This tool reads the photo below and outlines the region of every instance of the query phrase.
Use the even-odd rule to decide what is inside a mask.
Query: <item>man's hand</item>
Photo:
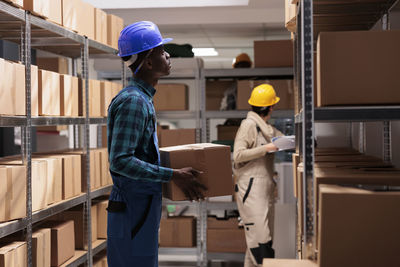
[[[205,186],[197,180],[198,175],[202,173],[201,172],[190,167],[184,167],[186,168],[179,169],[175,169],[173,170],[173,174],[171,179],[183,192],[190,200],[195,200],[204,199],[203,195],[202,190],[207,190],[207,187]]]

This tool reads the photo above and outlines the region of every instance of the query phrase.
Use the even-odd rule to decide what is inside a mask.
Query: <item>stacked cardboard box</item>
[[[224,96],[225,91],[229,89],[234,89],[235,85],[235,81],[206,81],[206,110],[220,110],[221,104],[221,102]]]
[[[124,23],[123,19],[117,16],[108,13],[107,18],[107,44],[112,47],[116,49],[118,49],[118,41],[120,33],[123,29],[124,27]]]
[[[100,153],[99,153],[92,149],[93,150],[90,150],[90,183],[91,188],[89,189],[93,190],[101,186],[101,178],[99,174],[101,169],[100,165],[101,159],[100,157]],[[66,154],[74,155],[78,156],[80,158],[81,166],[86,166],[86,156],[85,151],[79,150],[72,150],[65,153],[68,153]],[[86,168],[82,167],[84,168],[81,168],[81,181],[80,181],[83,192],[86,192],[87,188],[86,173]]]
[[[373,105],[396,104],[400,104],[400,94],[398,89],[400,86],[400,81],[397,77],[398,62],[400,61],[400,53],[397,45],[400,41],[400,31],[352,31],[350,32],[322,32],[319,36],[317,46],[317,106],[349,105]]]
[[[21,64],[0,59],[0,115],[26,115],[25,106],[26,106],[25,101],[25,66]],[[38,71],[36,66],[32,65],[31,72],[31,116],[38,116]]]
[[[79,114],[79,86],[78,82],[79,82],[78,78],[73,76],[67,75],[60,75],[60,115],[63,116],[77,117]]]
[[[24,0],[24,6],[23,4],[24,9],[30,11],[34,14],[43,17],[52,22],[62,25],[62,0]]]
[[[320,208],[319,196],[320,192],[320,186],[324,184],[357,186],[358,185],[378,186],[382,185],[395,186],[400,186],[400,171],[393,168],[379,159],[363,155],[356,151],[349,149],[341,148],[343,149],[317,149],[316,153],[314,169],[314,215],[318,225],[321,215],[318,211]],[[295,191],[298,198],[298,228],[302,233],[304,216],[303,203],[304,192],[303,191],[303,165],[301,163],[297,165],[296,182],[295,180],[296,187]],[[317,242],[319,242],[318,235],[319,232],[317,230]],[[297,164],[298,158],[293,160]]]
[[[207,225],[207,252],[232,252],[243,253],[246,249],[246,245],[244,229],[238,229],[238,222],[237,218],[231,218],[228,220],[219,220],[215,218],[208,218]]]
[[[74,221],[71,220],[67,221],[47,221],[41,226],[46,227],[51,229],[51,266],[59,266],[66,262],[69,259],[73,257],[75,253],[74,226]]]
[[[293,67],[293,42],[290,40],[279,40],[277,41],[254,41],[254,64],[256,68],[261,67],[274,67],[272,68],[281,67]]]
[[[47,163],[45,160],[37,159],[33,159],[31,167],[32,187],[32,211],[37,211],[47,207]],[[26,191],[26,167],[23,165],[21,160],[16,160],[12,158],[7,159],[2,159],[0,163],[4,165],[5,167],[10,169],[11,173],[8,173],[8,179],[20,179],[21,182],[18,182],[18,184],[23,182]],[[13,196],[13,194],[18,194],[21,192],[15,192],[11,191],[9,196],[13,199],[18,196]],[[24,203],[18,203],[17,207],[18,206]],[[19,189],[23,189],[20,186]],[[7,203],[4,204],[7,206]]]
[[[107,44],[107,13],[100,9],[96,8],[95,11],[95,35],[94,39],[99,42],[103,44]]]
[[[309,260],[305,260],[287,259],[272,259],[264,258],[262,267],[317,267],[318,265],[317,263]]]
[[[55,72],[61,74],[68,74],[69,72],[69,63],[67,58],[61,57],[48,58],[38,57],[36,61],[38,68],[49,71]]]
[[[93,267],[108,267],[107,256],[105,255],[103,255],[99,257],[98,258],[96,254],[96,257],[94,258]]]
[[[111,101],[114,96],[113,97],[112,83],[107,81],[102,81],[100,84],[101,94],[100,99],[101,97],[101,116],[106,117],[107,117],[108,113],[108,107],[111,102]]]
[[[60,116],[60,78],[58,73],[44,70],[39,70],[38,75],[38,83],[39,115],[50,116]]]
[[[178,110],[188,110],[188,89],[187,85],[183,84],[159,84],[155,87],[157,91],[153,98],[154,104],[155,109],[159,111]]]
[[[195,218],[191,217],[171,217],[167,218],[162,218],[160,225],[160,240],[159,242],[161,247],[191,247],[195,246],[196,240],[196,223]]]
[[[85,227],[85,220],[84,211],[82,206],[78,206],[69,210],[57,215],[57,219],[64,220],[64,221],[71,220],[74,222],[74,233],[75,247],[76,249],[85,250],[87,249],[87,241]],[[91,207],[91,214],[92,222],[91,220],[92,234],[92,242],[95,242],[97,239],[97,206],[93,205]]]
[[[26,242],[13,242],[9,244],[1,247],[0,248],[0,267],[22,266],[27,266],[27,247]]]
[[[220,140],[235,140],[236,134],[239,128],[239,126],[223,125],[218,125],[217,128],[217,139]]]
[[[331,185],[321,185],[319,188],[319,198],[320,202],[319,211],[320,220],[318,226],[318,266],[325,267],[341,266],[345,267],[360,266],[370,267],[377,266],[400,266],[400,261],[398,254],[398,241],[400,237],[400,231],[398,225],[400,218],[398,203],[400,202],[400,192],[383,192]]]
[[[51,230],[48,228],[43,228],[45,229],[40,229],[36,231],[32,234],[32,260],[33,266],[38,267],[50,267],[51,265]]]
[[[161,130],[160,132],[156,132],[159,134],[159,147],[177,146],[178,145],[192,144],[196,143],[196,129],[167,129],[165,130]]]
[[[101,201],[95,205],[97,209],[96,214],[97,212],[97,238],[106,239],[107,237],[107,212],[106,208],[108,207],[108,201]]]
[[[112,184],[112,180],[111,175],[109,169],[108,152],[106,148],[102,148],[104,149],[97,149],[99,154],[100,154],[100,169],[101,167],[100,174],[100,182],[101,186],[105,186],[111,184]]]
[[[199,144],[185,145],[162,148],[160,149],[161,157],[161,164],[164,166],[176,169],[186,167],[191,167],[202,172],[198,177],[199,181],[205,185],[208,189],[204,195],[207,197],[232,195],[233,191],[232,171],[230,147],[228,146],[205,143]],[[164,184],[163,192],[164,196],[172,200],[185,200],[187,199],[183,192],[173,183]]]
[[[26,216],[26,166],[10,165],[1,165],[0,168],[0,222],[12,220],[22,218]]]
[[[297,6],[298,5],[294,4],[292,0],[285,0],[285,27],[291,32],[296,32],[296,28],[297,28],[296,24]]]

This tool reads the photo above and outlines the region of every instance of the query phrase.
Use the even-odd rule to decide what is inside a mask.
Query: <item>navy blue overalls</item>
[[[110,172],[114,183],[109,200],[108,212],[107,247],[108,267],[158,267],[158,233],[161,214],[162,200],[162,186],[161,182],[152,182],[139,180],[135,180]],[[158,158],[155,164],[159,164],[160,158],[158,150],[158,142],[156,132],[154,132],[153,138]]]

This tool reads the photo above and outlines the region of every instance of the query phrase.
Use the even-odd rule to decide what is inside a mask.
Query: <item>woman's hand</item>
[[[268,143],[270,144],[265,145],[265,147],[268,153],[269,152],[274,152],[279,150],[278,147],[277,147],[272,143]]]

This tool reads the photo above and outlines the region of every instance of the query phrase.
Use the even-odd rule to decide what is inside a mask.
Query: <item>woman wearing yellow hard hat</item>
[[[268,123],[274,107],[280,99],[276,94],[274,88],[268,84],[263,84],[254,88],[248,101],[253,110],[248,112],[247,118],[243,120],[237,133],[234,145],[234,172],[237,179],[235,187],[236,197],[239,213],[244,225],[247,247],[244,267],[261,266],[263,258],[273,258],[275,253],[272,246],[274,211],[274,193],[276,185],[273,179],[274,171],[274,153],[268,153],[279,150],[271,141],[273,137],[282,136],[281,132]]]

